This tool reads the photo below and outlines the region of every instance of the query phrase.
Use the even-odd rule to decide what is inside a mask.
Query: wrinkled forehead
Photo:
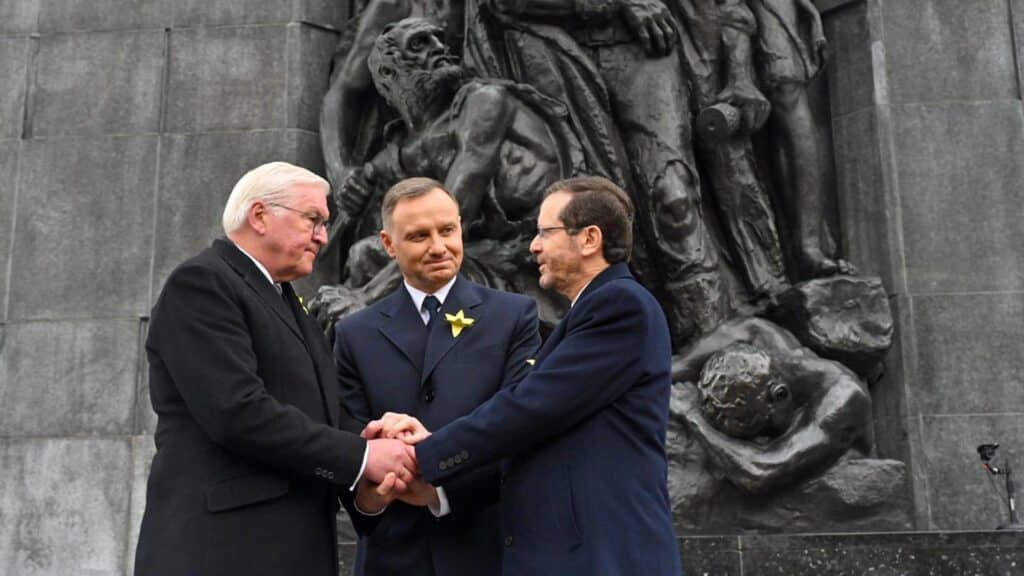
[[[442,34],[442,29],[429,21],[421,18],[408,18],[394,25],[388,34],[395,38],[404,47],[405,43],[411,38],[420,34],[428,34],[440,37]]]

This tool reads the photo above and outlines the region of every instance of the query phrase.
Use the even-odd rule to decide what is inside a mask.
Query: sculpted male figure
[[[335,326],[335,354],[341,402],[355,417],[364,420],[379,418],[389,411],[411,414],[431,428],[439,428],[474,409],[500,389],[521,378],[529,368],[528,360],[539,346],[536,307],[528,297],[489,289],[458,275],[463,258],[462,233],[458,206],[440,182],[423,177],[401,181],[389,190],[383,199],[381,242],[402,273],[403,284],[376,304],[342,319]],[[354,520],[357,528],[363,527],[356,558],[355,574],[367,576],[501,574],[501,546],[498,510],[493,504],[499,481],[497,466],[490,466],[435,490],[418,479],[412,483],[408,492],[382,512],[376,527],[360,518],[361,512],[376,513],[393,498],[386,485],[377,490],[360,488]],[[419,506],[431,505],[431,512]]]
[[[153,310],[146,344],[151,402],[158,418],[155,440],[157,449],[148,480],[147,501],[136,553],[135,574],[140,576],[200,574],[303,575],[336,576],[338,567],[335,518],[338,492],[347,493],[360,477],[377,483],[386,479],[404,489],[415,466],[402,442],[361,439],[358,433],[362,426],[339,408],[335,371],[329,349],[315,322],[304,313],[290,282],[311,273],[317,253],[326,241],[328,183],[308,170],[277,161],[249,171],[234,187],[224,211],[223,224],[226,237],[172,271]]]
[[[534,271],[527,261],[528,236],[545,186],[573,171],[573,144],[566,140],[566,131],[557,129],[560,105],[530,87],[509,82],[464,80],[463,71],[442,40],[441,28],[421,18],[409,18],[388,27],[376,42],[369,56],[369,67],[378,90],[399,113],[402,121],[390,127],[385,148],[361,169],[353,171],[336,196],[341,220],[351,223],[359,240],[350,249],[346,273],[348,288],[366,288],[352,297],[372,301],[398,284],[398,272],[383,253],[375,235],[379,229],[379,192],[409,176],[428,176],[444,183],[458,203],[463,226],[467,231],[467,251],[475,252],[474,268],[488,268],[481,276],[500,277],[501,283],[543,300],[536,292]]]
[[[800,344],[790,333],[768,321],[757,318],[731,320],[697,342],[673,361],[673,376],[679,382],[679,410],[689,429],[707,450],[711,458],[733,484],[750,493],[757,494],[790,484],[823,469],[851,451],[863,457],[871,451],[871,402],[865,387],[853,373],[837,362],[820,358]]]
[[[693,154],[689,90],[681,74],[676,21],[662,0],[480,0],[480,13],[492,15],[489,27],[467,27],[467,61],[487,75],[502,75],[533,86],[568,107],[573,129],[588,151],[588,169],[595,174],[594,165],[603,170],[602,175],[616,180],[620,169],[633,182],[638,224],[647,250],[666,286],[670,321],[680,340],[711,330],[725,315],[716,249],[701,212],[699,177]],[[484,49],[483,30],[499,30],[503,38],[489,43],[504,46],[507,55]],[[472,2],[467,7],[467,18],[474,16]]]
[[[541,285],[559,291],[574,304],[537,354],[534,368],[522,380],[503,389],[471,413],[431,433],[412,417],[391,415],[366,429],[421,442],[414,448],[424,480],[444,487],[489,464],[505,460],[500,494],[505,575],[635,575],[676,576],[682,572],[669,508],[665,443],[670,387],[670,339],[666,319],[657,301],[630,274],[627,263],[632,246],[632,205],[626,193],[604,178],[585,177],[556,182],[546,192],[531,250],[539,263]]]

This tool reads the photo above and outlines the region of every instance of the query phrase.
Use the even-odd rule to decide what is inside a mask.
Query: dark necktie
[[[439,315],[442,304],[435,296],[429,295],[424,299],[423,304],[424,307],[428,313],[429,319],[427,325],[428,333],[434,323],[438,315]]]

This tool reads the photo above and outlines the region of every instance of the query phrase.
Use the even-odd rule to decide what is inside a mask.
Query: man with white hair
[[[277,161],[251,170],[236,183],[225,208],[223,222],[226,237],[178,267],[169,277],[152,312],[147,344],[151,401],[158,418],[155,455],[148,482],[147,505],[138,542],[135,570],[136,576],[245,574],[249,576],[291,574],[336,576],[338,571],[335,517],[338,490],[351,490],[359,483],[410,482],[414,466],[403,443],[395,440],[363,440],[357,433],[363,426],[340,409],[332,353],[313,319],[306,315],[289,282],[310,274],[317,254],[326,241],[328,183],[310,171]]]

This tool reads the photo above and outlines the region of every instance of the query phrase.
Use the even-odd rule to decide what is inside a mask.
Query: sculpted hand
[[[407,491],[408,487],[405,483],[398,479],[395,473],[389,471],[380,484],[373,484],[364,476],[359,482],[355,499],[356,506],[359,511],[369,514],[376,514],[390,504],[399,494]]]
[[[370,439],[368,443],[369,451],[363,477],[373,484],[380,484],[384,482],[388,473],[394,473],[396,479],[406,484],[412,481],[417,471],[414,449],[398,439]]]
[[[649,55],[656,57],[668,55],[673,48],[677,39],[678,27],[673,17],[666,6],[659,0],[619,0],[619,5],[623,16],[630,28],[636,35]]]
[[[762,127],[769,116],[771,111],[771,106],[768,100],[760,90],[750,82],[732,82],[717,95],[716,101],[727,103],[739,109],[743,119],[743,130],[748,133],[756,131]]]
[[[410,445],[418,443],[429,437],[431,433],[415,418],[407,415],[387,412],[380,419],[369,422],[362,432],[363,438],[396,438]]]

